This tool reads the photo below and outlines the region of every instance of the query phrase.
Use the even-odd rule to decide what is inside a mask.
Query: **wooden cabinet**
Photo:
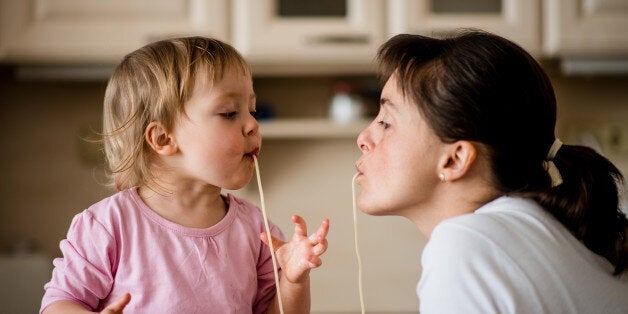
[[[384,6],[381,0],[364,1],[360,0],[333,1],[301,0],[234,0],[233,5],[233,43],[254,65],[289,66],[296,64],[305,65],[330,65],[344,69],[350,69],[357,64],[359,68],[370,67],[377,49],[384,39]]]
[[[552,56],[564,56],[573,57],[594,56],[603,57],[628,55],[628,1],[624,0],[544,0],[543,14],[544,34],[543,49],[546,54]]]
[[[448,0],[390,0],[388,14],[388,29],[390,34],[403,33],[412,33],[430,36],[446,36],[460,28],[477,28],[498,34],[516,42],[531,53],[537,55],[540,51],[541,42],[540,33],[540,5],[538,0]]]
[[[215,37],[232,43],[252,64],[256,73],[301,74],[372,73],[375,65],[373,61],[378,47],[390,34],[413,33],[427,35],[446,35],[460,28],[478,28],[499,34],[516,42],[536,56],[565,57],[593,56],[598,57],[625,57],[628,53],[628,0],[328,0],[133,0],[0,0],[0,61],[9,63],[78,64],[100,63],[115,64],[125,54],[149,42],[168,37],[198,35]]]
[[[150,42],[174,36],[193,35],[206,35],[227,40],[228,20],[228,0],[192,0],[182,1],[160,0],[136,0],[132,1],[118,0],[0,0],[0,59],[11,62],[74,63],[102,62],[115,63],[124,55]]]

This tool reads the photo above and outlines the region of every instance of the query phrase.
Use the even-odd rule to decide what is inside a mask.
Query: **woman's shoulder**
[[[431,236],[443,234],[447,235],[460,233],[471,234],[475,234],[477,238],[484,238],[488,239],[495,238],[499,239],[506,234],[513,234],[514,231],[537,232],[541,232],[550,226],[554,227],[558,222],[547,212],[534,201],[530,199],[511,197],[504,196],[489,202],[472,213],[458,216],[443,221],[435,227]]]
[[[476,257],[487,250],[494,252],[501,251],[505,253],[512,250],[518,250],[517,246],[528,245],[537,241],[542,242],[548,238],[563,237],[563,232],[557,221],[532,200],[512,197],[501,197],[481,207],[473,213],[467,214],[444,220],[434,228],[429,240],[427,250],[437,247],[439,252],[446,250],[452,254]]]

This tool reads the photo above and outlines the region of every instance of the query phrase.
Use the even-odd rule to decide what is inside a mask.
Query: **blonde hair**
[[[196,75],[208,75],[209,85],[221,79],[224,72],[228,70],[236,70],[251,77],[251,72],[245,60],[232,46],[215,39],[196,37],[187,37],[160,41],[149,44],[125,56],[121,63],[117,66],[108,83],[104,99],[103,135],[104,147],[109,170],[109,184],[119,190],[154,182],[153,167],[151,157],[154,153],[144,138],[146,127],[152,122],[157,122],[170,131],[180,114],[184,114],[184,103],[191,97]]]

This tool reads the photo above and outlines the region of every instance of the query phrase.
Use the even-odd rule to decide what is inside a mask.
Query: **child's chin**
[[[239,190],[243,188],[250,182],[251,178],[248,178],[250,179],[242,182],[235,182],[227,186],[223,187],[224,189],[233,190]]]

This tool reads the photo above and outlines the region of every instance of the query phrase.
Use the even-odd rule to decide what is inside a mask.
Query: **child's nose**
[[[244,135],[254,135],[258,133],[259,131],[259,124],[257,120],[251,115],[250,114],[248,118],[247,116],[247,120],[244,127]]]

